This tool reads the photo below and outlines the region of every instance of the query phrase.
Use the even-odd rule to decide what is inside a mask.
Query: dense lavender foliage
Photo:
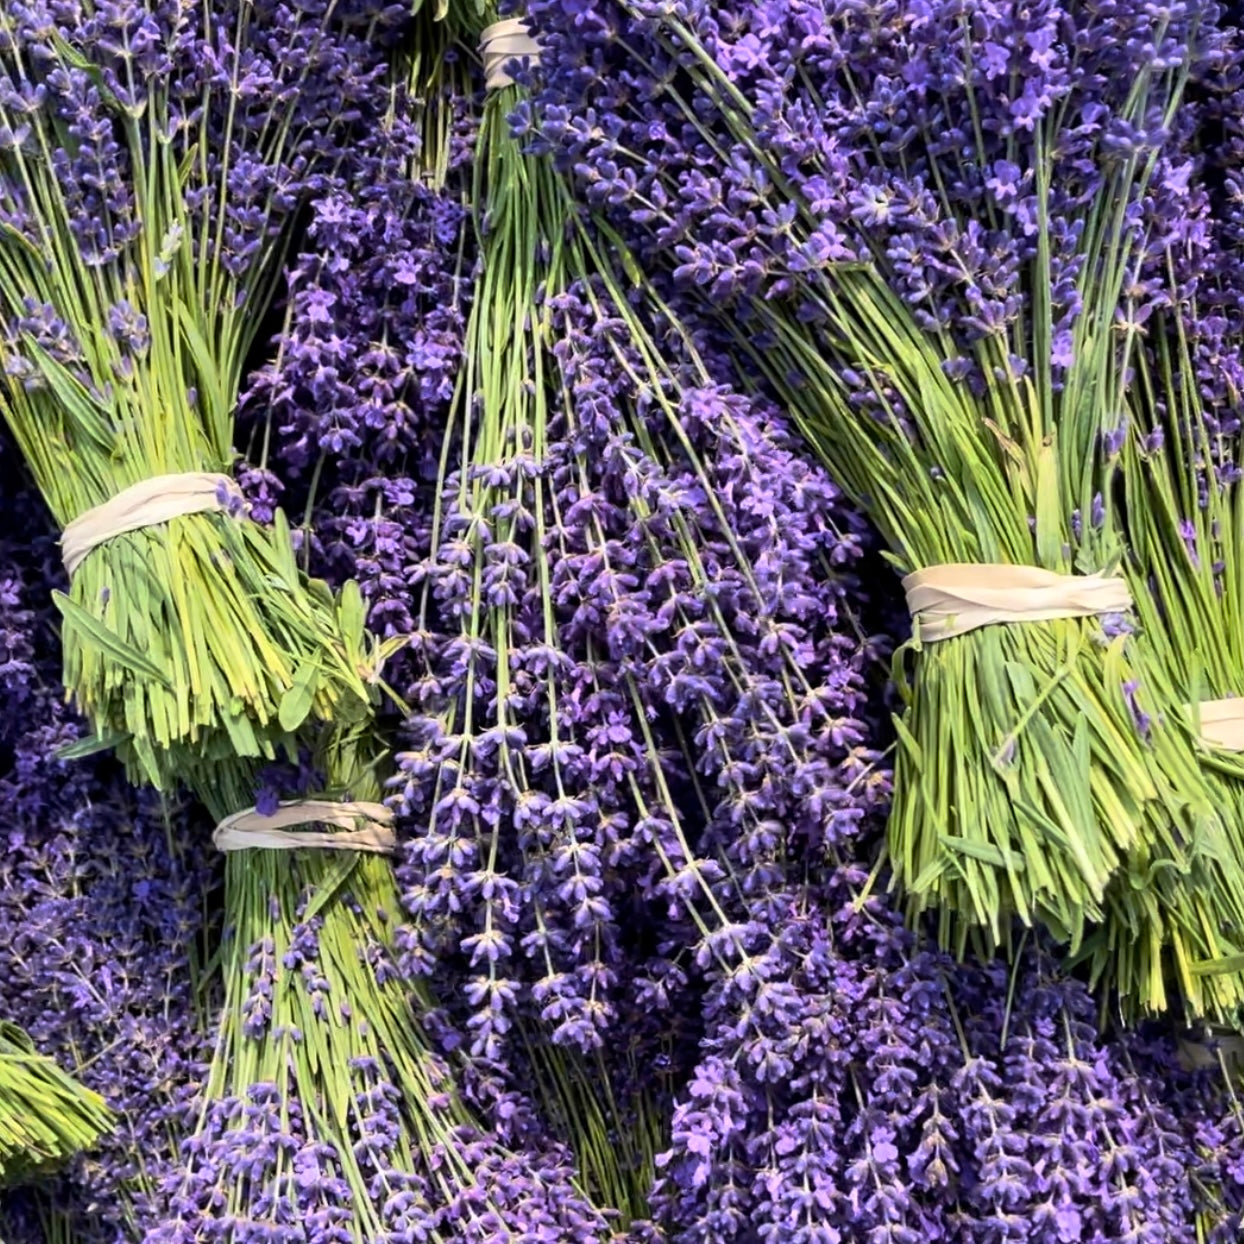
[[[1067,980],[1041,952],[1021,955],[1017,968],[963,966],[915,945],[896,914],[876,898],[860,909],[856,900],[863,873],[847,869],[783,914],[780,944],[756,966],[763,985],[754,998],[736,992],[711,1014],[699,1064],[675,1107],[672,1144],[654,1200],[671,1240],[684,1244],[793,1240],[808,1244],[878,1244],[1115,1241],[1198,1241],[1200,1225],[1214,1241],[1237,1239],[1244,1202],[1244,1141],[1237,1107],[1213,1071],[1186,1072],[1169,1035],[1105,1040],[1096,1029],[1097,1005],[1081,984]]]
[[[349,122],[374,114],[381,79],[383,36],[403,11],[366,0],[344,4],[217,6],[216,12],[186,0],[95,5],[88,3],[36,3],[12,4],[0,21],[2,152],[18,152],[30,139],[29,116],[46,108],[64,124],[64,146],[49,154],[81,254],[100,270],[135,260],[129,248],[142,226],[135,197],[148,169],[138,168],[117,129],[122,109],[150,110],[166,141],[190,140],[200,125],[206,138],[202,184],[189,206],[205,221],[214,220],[218,207],[212,196],[224,193],[223,228],[207,245],[197,233],[191,238],[204,257],[236,277],[252,273],[256,254],[280,238],[305,193],[342,157]],[[3,221],[37,242],[42,239],[38,213],[17,177],[8,173],[0,185]],[[107,308],[109,328],[128,349],[145,352],[147,327],[126,302]],[[63,326],[48,325],[48,342],[71,368],[79,360]],[[288,110],[288,134],[264,125],[271,116]],[[60,49],[68,45],[81,60],[59,65]],[[205,115],[202,102],[209,88],[216,103]],[[31,316],[52,315],[51,308],[30,307]],[[181,237],[169,235],[161,244],[174,247]]]
[[[739,895],[784,887],[795,843],[809,862],[851,832],[864,808],[885,789],[862,777],[869,760],[855,716],[862,702],[859,652],[838,630],[842,583],[827,571],[858,553],[850,520],[840,529],[836,493],[823,477],[795,459],[776,413],[699,382],[631,397],[645,361],[627,348],[624,324],[574,291],[558,307],[555,352],[566,390],[565,409],[553,418],[543,461],[519,445],[488,482],[500,491],[492,516],[540,533],[540,565],[519,538],[483,540],[484,588],[515,613],[504,671],[472,669],[455,621],[470,599],[474,558],[455,474],[446,479],[444,536],[425,567],[432,586],[424,617],[440,645],[425,642],[421,704],[402,763],[401,806],[416,816],[435,805],[434,832],[415,838],[406,877],[421,963],[439,972],[459,948],[477,975],[481,1003],[529,994],[558,1040],[590,1048],[608,1031],[620,996],[630,996],[637,929],[664,962],[681,947],[699,947],[700,966],[730,958],[729,941],[759,945],[771,934],[760,923],[736,928]],[[461,740],[445,728],[447,705],[483,713],[504,675],[517,731],[507,740],[482,732],[457,790],[439,790],[438,774],[461,753]],[[479,1052],[497,1053],[505,1027],[482,1007],[475,1021]],[[492,858],[476,856],[471,825],[476,817],[502,826]],[[700,917],[714,933],[701,939],[689,913],[706,902],[697,879],[702,868],[723,871]],[[544,608],[545,573],[552,602],[552,644]],[[687,445],[677,445],[668,422],[671,410]],[[635,400],[640,423],[619,416]],[[703,863],[720,850],[728,865]],[[653,965],[682,975],[686,964]]]
[[[802,462],[778,412],[752,396],[693,383],[679,399],[678,422],[707,474],[671,469],[629,440],[615,414],[632,390],[625,331],[578,288],[558,306],[558,355],[575,395],[543,461],[529,470],[559,498],[550,537],[558,626],[571,658],[559,680],[575,735],[591,739],[568,771],[593,800],[543,831],[532,821],[528,851],[502,863],[519,882],[499,911],[513,913],[495,960],[523,991],[523,904],[550,917],[537,944],[567,969],[529,987],[550,1025],[583,1012],[583,977],[602,979],[581,930],[609,945],[620,1032],[642,1030],[636,1011],[699,1007],[682,1025],[682,1087],[656,1203],[663,1226],[677,1240],[1194,1240],[1193,1211],[1222,1196],[1222,1213],[1206,1217],[1219,1239],[1232,1238],[1241,1205],[1239,1123],[1212,1080],[1183,1072],[1168,1038],[1128,1045],[1095,1034],[1093,999],[1034,952],[1025,956],[1013,984],[1002,966],[970,971],[915,946],[884,899],[854,910],[863,874],[816,863],[828,845],[851,854],[860,815],[884,798],[884,776],[866,749],[877,736],[861,696],[861,640],[850,624],[861,529],[822,474]],[[421,350],[428,318],[399,319],[392,273],[418,269],[436,308],[464,307],[450,245],[380,200],[426,194],[376,178],[333,201],[333,225],[299,262],[300,283],[283,353],[256,391],[279,394],[285,436],[272,437],[267,462],[278,478],[304,475],[323,452],[323,479],[373,477],[371,496],[341,488],[312,511],[322,565],[375,582],[382,601],[403,573],[437,583],[436,611],[415,617],[386,602],[385,624],[417,639],[409,691],[426,705],[452,692],[454,673],[435,619],[454,598],[452,548],[427,554],[433,488],[428,429],[449,405],[438,353],[462,349],[451,329],[432,355]],[[638,767],[631,706],[616,695],[622,674],[634,675],[682,799],[690,798],[694,756],[709,813],[697,821],[702,847],[722,845],[745,881],[738,915],[756,939],[745,971],[723,972],[707,992],[687,989],[681,948],[697,938],[653,859],[660,826],[629,827],[618,781]],[[746,666],[762,677],[782,643],[792,644],[830,711],[820,718],[833,764],[775,771],[786,751],[761,736],[764,700],[735,699],[713,682],[720,643],[667,535],[680,522],[693,526],[721,583],[731,634],[747,645]],[[420,839],[416,814],[408,896],[423,929],[419,957],[440,984],[479,972],[452,949],[477,947],[480,875],[445,842]],[[420,362],[395,391],[386,379],[380,401],[404,400],[404,458],[375,438],[373,375],[378,362],[414,348]],[[720,715],[687,750],[671,728],[703,692]],[[490,559],[490,590],[538,601],[520,563]],[[792,822],[799,856],[777,864],[761,827],[770,816]],[[740,586],[737,554],[719,545],[727,528],[740,534],[761,581]],[[540,709],[520,700],[526,748],[549,748]],[[588,920],[556,861],[573,856],[579,891],[609,903]],[[384,521],[389,578],[383,587],[367,544]],[[716,376],[736,375],[706,333],[697,342]],[[481,805],[498,807],[497,775],[479,773]],[[387,293],[383,320],[364,293],[375,272]],[[639,524],[628,504],[636,494],[655,498],[651,520]],[[438,197],[423,226],[457,210],[453,195]],[[670,435],[655,405],[645,415],[651,437]],[[667,357],[686,358],[687,343],[670,334]],[[847,755],[856,756],[855,785],[840,776]],[[699,1028],[699,1047],[688,1067],[686,1041]],[[624,937],[642,912],[646,938]],[[674,620],[689,603],[699,626]],[[331,548],[322,531],[346,533]]]
[[[49,591],[61,581],[51,537],[35,534],[34,547],[7,545],[0,552],[0,649],[4,658],[0,697],[0,800],[5,810],[5,847],[0,868],[0,1014],[25,1026],[42,1049],[106,1097],[119,1114],[118,1128],[39,1197],[13,1192],[0,1205],[0,1236],[11,1244],[38,1241],[37,1208],[83,1244],[112,1244],[161,1219],[164,1209],[154,1189],[178,1157],[168,1126],[203,1074],[207,1055],[200,1010],[211,998],[196,997],[194,964],[201,959],[211,875],[205,860],[203,825],[175,807],[166,810],[129,789],[109,762],[59,761],[54,752],[85,734],[82,722],[64,706],[59,683],[60,654]],[[5,519],[21,529],[38,531],[34,495],[6,475]]]
[[[1244,1138],[1234,1105],[1209,1074],[1185,1072],[1167,1035],[1121,1040],[1097,1034],[1093,999],[1032,948],[1015,969],[961,966],[918,946],[884,896],[857,903],[887,778],[865,680],[875,654],[858,627],[865,531],[824,472],[804,459],[779,409],[744,388],[724,346],[703,329],[692,344],[658,316],[648,321],[669,365],[668,412],[648,394],[633,425],[619,422],[646,367],[598,290],[576,285],[555,306],[555,353],[571,392],[541,462],[516,453],[504,485],[534,518],[540,480],[559,652],[536,643],[543,590],[514,550],[490,545],[484,581],[528,626],[509,671],[533,774],[519,806],[482,739],[470,797],[514,832],[497,862],[473,860],[447,820],[427,835],[442,705],[463,695],[452,611],[471,586],[454,560],[453,529],[434,547],[438,444],[462,350],[473,268],[458,183],[431,188],[412,175],[413,123],[403,119],[350,152],[318,192],[273,361],[253,375],[242,424],[256,518],[274,503],[308,509],[307,552],[320,573],[360,581],[374,630],[412,639],[390,672],[413,709],[399,795],[411,848],[401,874],[411,923],[405,958],[451,1000],[436,1029],[442,1046],[479,1054],[465,1091],[517,1158],[507,1166],[490,1145],[463,1143],[489,1197],[503,1197],[532,1242],[596,1239],[597,1217],[570,1192],[566,1158],[515,1083],[530,1066],[510,1041],[514,1013],[571,1045],[613,1044],[621,1063],[665,1048],[679,1085],[653,1215],[676,1244],[876,1244],[1118,1241],[1193,1244],[1198,1209],[1215,1240],[1237,1239],[1244,1200]],[[150,1187],[177,1173],[162,1130],[203,1067],[186,947],[200,936],[207,873],[188,822],[169,827],[111,779],[106,765],[61,765],[51,752],[79,730],[60,702],[46,564],[3,556],[0,572],[0,789],[10,829],[0,883],[0,1006],[126,1111],[117,1141],[74,1169],[53,1193],[83,1241],[123,1239],[120,1179],[142,1153]],[[645,75],[674,75],[657,50],[642,73],[600,32],[619,28],[616,9],[540,0],[556,91],[591,82],[592,123],[567,122],[583,174],[640,237],[688,246],[689,278],[707,247],[724,298],[741,264],[771,272],[788,258],[783,221],[752,212],[755,171],[738,150],[723,164],[678,109],[658,106]],[[776,4],[721,13],[721,63],[770,111],[766,139],[793,176],[831,150],[945,119],[908,117],[914,93],[935,97],[936,58],[959,7],[905,4],[903,25],[845,20],[861,6],[843,4],[833,41],[816,6]],[[891,170],[831,202],[824,219],[859,237],[873,229],[911,267],[911,302],[963,329],[1013,315],[1013,256],[998,240],[1025,236],[1022,187],[1008,186],[1001,154],[988,185],[952,187],[957,202],[998,212],[996,236],[953,237],[923,187]],[[283,1120],[260,1085],[243,1108],[254,1127],[218,1151],[218,1178],[265,1177],[281,1153],[292,1152],[306,1217],[280,1238],[327,1244],[350,1196],[296,1110]],[[397,1172],[386,1144],[394,1105],[355,1067],[374,1180],[389,1187],[393,1244],[440,1228],[465,1241],[495,1239],[477,1190],[439,1208],[432,1172]],[[1010,103],[1017,127],[1056,85],[1042,75],[1042,31],[1060,19],[1051,4],[997,17],[980,33],[985,81],[1001,81],[1013,46],[1032,64]],[[713,889],[746,956],[704,940],[662,858],[728,861]],[[859,113],[840,118],[786,88],[852,65],[867,70]],[[662,818],[640,816],[635,791],[651,796],[644,730],[658,746],[691,840]],[[530,689],[551,661],[572,751],[558,758],[549,716]],[[41,1239],[25,1198],[6,1199],[8,1244]],[[653,157],[637,184],[618,168],[614,142]],[[136,1197],[138,1231],[160,1226],[160,1208]],[[710,578],[697,580],[680,541],[688,531]],[[469,127],[450,164],[467,174]],[[200,1159],[218,1138],[210,1131],[192,1143]],[[945,271],[969,256],[972,282]],[[676,209],[667,177],[685,173]],[[1100,72],[1130,68],[1122,52]]]
[[[1157,162],[1130,210],[1129,225],[1142,246],[1156,252],[1181,241],[1192,163],[1178,137],[1188,124],[1150,109],[1131,116],[1129,90],[1178,60],[1188,45],[1201,48],[1198,64],[1207,69],[1223,55],[1215,5],[1201,0],[1160,10],[1148,5],[1079,5],[1050,0],[1018,7],[974,0],[904,0],[878,7],[841,0],[810,4],[765,0],[724,9],[706,3],[592,5],[536,0],[529,8],[545,49],[537,129],[593,203],[605,208],[659,269],[745,311],[748,299],[798,296],[796,275],[856,256],[876,257],[926,329],[948,333],[962,347],[997,334],[1011,343],[1021,375],[1033,354],[1018,336],[1039,236],[1049,240],[1050,296],[1057,324],[1047,350],[1056,379],[1065,373],[1081,299],[1075,287],[1083,261],[1076,219],[1113,188],[1115,172],[1152,156]],[[758,144],[751,150],[730,140],[711,101],[681,88],[679,24],[699,38],[721,72],[722,95],[750,116]],[[1032,173],[1053,143],[1049,219],[1039,219]],[[793,193],[807,204],[806,214],[789,205]]]
[[[308,553],[314,571],[337,581],[356,579],[369,606],[369,627],[381,636],[414,635],[418,629],[411,605],[415,568],[428,539],[427,491],[435,477],[440,427],[446,416],[462,351],[462,333],[471,287],[470,257],[464,253],[466,214],[458,185],[433,186],[416,172],[425,142],[418,123],[421,101],[412,99],[399,107],[380,132],[357,146],[331,186],[314,201],[304,249],[290,266],[288,310],[272,361],[252,376],[240,410],[240,427],[254,465],[243,477],[258,518],[266,518],[276,504],[310,520]],[[463,177],[470,152],[471,113],[459,110],[445,155],[451,179]],[[390,675],[405,694],[403,677]]]

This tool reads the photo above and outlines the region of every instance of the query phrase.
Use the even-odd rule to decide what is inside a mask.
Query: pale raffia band
[[[948,639],[984,626],[1000,623],[1023,623],[1122,612],[1130,608],[1133,599],[1122,578],[1100,575],[1065,575],[1034,567],[999,564],[942,564],[908,574],[902,581],[917,635],[924,643]]]
[[[281,850],[308,848],[334,850],[351,850],[381,854],[391,853],[396,847],[396,837],[392,828],[393,812],[382,804],[371,802],[342,802],[327,800],[308,799],[282,802],[275,813],[263,816],[253,807],[224,818],[214,830],[213,843],[219,851],[228,852],[258,848]],[[300,828],[312,824],[333,825],[337,832]]]
[[[1244,1038],[1230,1033],[1200,1041],[1182,1039],[1178,1041],[1177,1056],[1182,1066],[1189,1070],[1216,1069],[1220,1067],[1220,1058],[1230,1068],[1239,1066],[1244,1059]]]
[[[1201,702],[1198,706],[1200,726],[1200,738],[1205,742],[1231,752],[1244,752],[1244,696]]]
[[[226,475],[205,471],[157,476],[126,488],[106,502],[83,513],[66,525],[60,541],[64,566],[71,577],[93,549],[124,533],[167,522],[174,518],[205,512],[227,511],[229,499],[240,501],[242,495],[235,481]]]
[[[494,23],[485,28],[481,36],[480,51],[485,73],[485,85],[488,90],[498,90],[512,84],[513,80],[506,71],[506,65],[515,59],[528,58],[533,65],[539,64],[540,52],[539,42],[530,34],[524,19],[512,18]]]

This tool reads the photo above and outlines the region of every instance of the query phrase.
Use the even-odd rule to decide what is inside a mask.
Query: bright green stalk
[[[1158,311],[1131,353],[1135,372],[1125,396],[1130,422],[1123,448],[1126,519],[1132,554],[1125,564],[1145,632],[1166,637],[1171,667],[1194,721],[1199,723],[1201,703],[1244,695],[1244,629],[1239,622],[1244,599],[1241,559],[1244,554],[1244,500],[1237,480],[1215,470],[1215,464],[1231,459],[1233,448],[1207,429],[1189,327],[1196,317],[1196,305],[1183,305],[1176,296],[1173,311]],[[1244,791],[1237,758],[1214,751],[1206,761],[1222,773],[1219,782],[1221,803],[1234,811],[1233,827],[1244,813]],[[1209,989],[1232,983],[1244,960],[1239,957],[1196,962],[1191,970]],[[1124,320],[1134,323],[1134,310],[1129,304]],[[1170,288],[1179,290],[1173,271]]]
[[[113,1117],[103,1099],[71,1078],[51,1059],[38,1053],[29,1037],[17,1026],[0,1020],[0,1186],[43,1175],[90,1146],[113,1125]]]

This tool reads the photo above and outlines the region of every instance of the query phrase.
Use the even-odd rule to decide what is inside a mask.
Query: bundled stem
[[[92,1144],[112,1126],[113,1118],[103,1099],[79,1084],[57,1066],[53,1060],[38,1053],[29,1037],[12,1023],[0,1022],[0,1184],[9,1184],[45,1174]]]

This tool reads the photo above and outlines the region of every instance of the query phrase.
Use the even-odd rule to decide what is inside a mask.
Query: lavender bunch
[[[612,1026],[627,928],[650,903],[682,925],[676,938],[696,947],[701,967],[727,971],[765,931],[735,923],[739,894],[779,880],[798,843],[820,849],[850,831],[859,810],[848,791],[863,765],[856,725],[844,719],[859,696],[848,662],[825,689],[813,670],[843,653],[803,635],[823,601],[796,586],[796,574],[838,539],[822,525],[834,494],[821,478],[781,478],[795,466],[778,431],[712,384],[689,341],[680,341],[686,375],[664,364],[663,348],[630,304],[605,252],[580,221],[561,181],[546,161],[526,154],[504,120],[518,88],[505,88],[484,106],[476,199],[481,255],[458,407],[446,437],[433,558],[424,572],[415,648],[425,661],[410,749],[400,754],[399,806],[426,821],[404,876],[417,939],[407,951],[416,967],[433,974],[455,954],[471,974],[473,1052],[490,1059],[503,1053],[516,1010],[529,997],[559,1044],[594,1050]],[[765,488],[795,490],[803,507],[788,555],[771,514],[743,515],[737,534],[724,510],[760,501]],[[698,752],[699,775],[676,759],[683,750]],[[676,786],[686,789],[702,810],[685,813]],[[709,454],[734,454],[715,478]],[[751,459],[762,482],[734,475]]]
[[[190,1109],[183,1164],[165,1186],[172,1210],[149,1241],[239,1237],[256,1221],[276,1239],[492,1239],[499,1233],[596,1240],[610,1228],[575,1188],[564,1151],[547,1136],[524,1136],[516,1150],[491,1126],[487,1111],[508,1109],[478,1098],[437,1024],[432,997],[403,974],[394,951],[402,914],[390,864],[348,851],[326,865],[323,855],[255,852],[228,862],[225,883],[240,897],[229,905],[223,954],[226,997],[215,1057],[203,1092]],[[384,126],[357,147],[317,198],[311,238],[321,245],[294,264],[287,332],[275,361],[256,376],[247,405],[263,412],[264,452],[299,469],[311,462],[311,493],[367,461],[368,481],[397,474],[418,421],[404,406],[408,365],[402,353],[420,354],[395,329],[426,330],[419,276],[342,262],[352,247],[392,259],[404,236],[445,240],[453,218],[429,224],[428,197],[409,177],[410,151],[417,148],[423,101],[398,98]],[[374,802],[384,770],[384,749],[369,728],[334,730],[300,770],[269,768],[234,790],[218,787],[220,807],[234,805],[257,785],[261,809],[306,789]],[[331,374],[317,355],[327,307],[337,305],[331,322],[347,332],[356,312],[368,347],[339,352]],[[402,583],[361,565],[374,627],[405,641],[398,616],[385,616],[377,586],[397,605]],[[342,439],[352,367],[362,379],[369,414],[350,430],[368,443],[356,456]],[[263,506],[278,477],[263,464],[246,480],[255,505]],[[330,546],[351,528],[343,522],[314,529]],[[346,192],[356,175],[375,197],[356,205]],[[351,580],[341,591],[363,614],[364,598]],[[313,419],[319,402],[333,412],[322,426]],[[307,555],[324,552],[315,537],[304,545]],[[398,478],[392,496],[410,488]]]
[[[481,249],[460,391],[441,454],[443,477],[415,629],[412,746],[400,755],[399,807],[423,824],[402,873],[415,936],[407,949],[413,967],[447,983],[464,972],[471,1055],[493,1062],[527,1052],[546,1111],[565,1120],[590,1189],[631,1214],[646,1204],[646,1110],[637,1104],[638,1132],[581,1106],[591,1076],[629,998],[675,1013],[692,976],[730,976],[770,934],[762,924],[737,925],[744,893],[782,886],[808,844],[818,851],[850,831],[876,785],[852,794],[869,762],[855,720],[860,684],[839,636],[825,636],[842,584],[803,588],[799,576],[854,557],[852,537],[835,529],[835,491],[795,462],[781,423],[713,384],[686,334],[650,304],[645,314],[663,322],[660,337],[631,305],[614,264],[545,160],[528,156],[504,125],[509,89],[485,103],[474,201]],[[661,928],[658,953],[636,972],[633,929]],[[619,1180],[616,1151],[635,1153]]]
[[[468,179],[475,111],[449,51],[432,81],[418,88],[422,61],[406,67],[387,135],[358,147],[333,190],[316,203],[307,248],[291,269],[291,299],[275,359],[254,378],[242,411],[271,468],[253,476],[252,498],[288,485],[310,518],[300,533],[311,565],[332,581],[357,580],[368,604],[370,628],[391,637],[409,637],[414,631],[408,583],[418,570],[428,544],[441,430],[452,402],[472,282],[464,266],[467,211],[460,190]],[[539,1066],[539,1076],[499,1064],[494,1074],[513,1085],[566,1088],[550,1102],[552,1127],[577,1149],[579,1174],[597,1202],[640,1217],[650,1182],[657,1120],[649,1115],[632,1130],[606,1102],[612,1089],[608,1072],[550,1050],[533,1031],[527,1066]],[[404,651],[396,655],[389,674],[408,695],[417,677],[417,660]],[[621,1166],[611,1142],[643,1147],[647,1154]],[[548,1145],[547,1123],[523,1144]],[[622,1096],[645,1112],[641,1093]],[[458,1038],[450,1026],[442,1043],[451,1048]],[[513,1113],[512,1100],[488,1108]],[[457,994],[456,981],[447,980],[447,997]]]
[[[1115,574],[1126,551],[1113,501],[1128,364],[1114,328],[1128,278],[1179,201],[1180,159],[1167,140],[1192,64],[1212,49],[1213,11],[1196,4],[1167,13],[1042,3],[1008,19],[990,5],[897,5],[875,23],[856,22],[853,5],[753,5],[726,15],[709,6],[621,5],[591,12],[540,2],[530,10],[545,45],[541,107],[517,110],[517,127],[535,127],[649,265],[723,322],[852,496],[866,507],[902,571],[959,563],[1042,567],[1060,574]],[[935,644],[910,644],[897,671],[906,698],[886,856],[914,914],[933,908],[948,946],[1004,942],[1013,916],[1045,925],[1077,951],[1087,945],[1109,983],[1139,1012],[1164,1009],[1171,975],[1191,1012],[1229,1015],[1242,998],[1238,975],[1201,976],[1206,963],[1230,969],[1238,940],[1239,846],[1218,815],[1163,637],[1110,617],[987,627]]]
[[[233,412],[245,354],[270,304],[294,213],[334,162],[374,92],[384,59],[368,42],[387,19],[384,7],[334,3],[293,10],[276,5],[13,5],[0,21],[0,220],[0,315],[4,325],[2,412],[59,526],[64,527],[129,487],[191,472],[206,493],[198,512],[112,533],[101,547],[76,546],[69,593],[56,595],[65,623],[65,682],[106,746],[116,748],[134,777],[166,789],[221,759],[276,756],[303,722],[366,716],[369,700],[359,634],[344,634],[332,597],[297,573],[282,516],[267,525],[248,522],[231,481]]]
[[[1209,743],[1237,754],[1243,747],[1240,668],[1244,630],[1239,623],[1242,587],[1236,568],[1244,521],[1240,489],[1238,396],[1244,377],[1244,355],[1241,348],[1239,236],[1230,206],[1231,174],[1215,174],[1215,164],[1231,152],[1231,142],[1207,151],[1194,144],[1239,124],[1241,55],[1238,30],[1227,27],[1220,55],[1198,82],[1194,99],[1175,120],[1189,157],[1181,172],[1181,211],[1170,211],[1145,252],[1137,258],[1119,315],[1130,370],[1126,408],[1126,436],[1117,444],[1124,466],[1125,515],[1131,554],[1126,567],[1134,582],[1138,613],[1146,630],[1173,635],[1172,666],[1201,733]],[[1197,970],[1211,976],[1231,964],[1197,964]],[[1238,804],[1241,788],[1234,780],[1223,792]]]

